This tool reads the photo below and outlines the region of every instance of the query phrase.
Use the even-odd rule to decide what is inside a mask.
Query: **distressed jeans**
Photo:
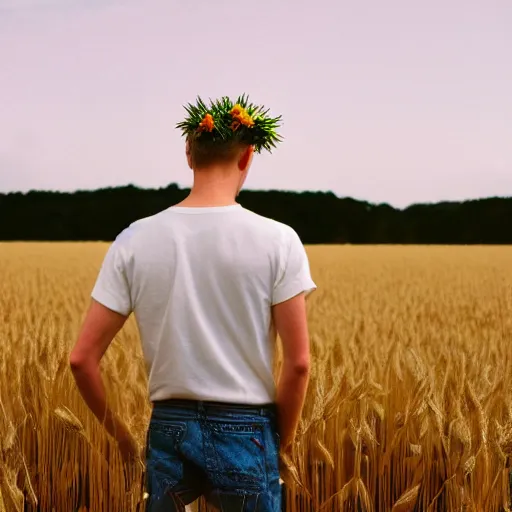
[[[146,512],[183,512],[186,506],[203,495],[211,509],[223,512],[281,512],[281,490],[279,478],[279,438],[277,432],[276,412],[274,406],[251,406],[180,400],[171,400],[164,402],[155,402],[147,434],[146,459],[146,483],[148,495]]]

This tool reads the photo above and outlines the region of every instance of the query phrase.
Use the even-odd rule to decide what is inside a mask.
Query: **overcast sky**
[[[307,0],[179,0],[0,0],[0,191],[40,189],[69,190],[129,184],[155,188],[175,182],[188,187],[193,180],[185,161],[183,139],[174,127],[184,116],[182,105],[195,99],[249,93],[251,100],[269,107],[272,114],[282,114],[285,142],[271,155],[257,157],[245,188],[260,189],[331,190],[339,195],[402,206],[418,202],[512,195],[512,0]]]

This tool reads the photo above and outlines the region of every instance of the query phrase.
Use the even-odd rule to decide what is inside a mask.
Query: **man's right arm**
[[[282,343],[283,351],[283,362],[277,386],[276,404],[278,409],[280,438],[283,451],[289,449],[295,437],[302,412],[308,385],[310,372],[310,348],[307,321],[305,292],[294,297],[273,307],[273,321]]]

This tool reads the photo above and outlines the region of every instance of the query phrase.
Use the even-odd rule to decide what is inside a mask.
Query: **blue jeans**
[[[146,512],[183,512],[185,506],[203,495],[211,507],[222,512],[281,512],[281,489],[279,479],[279,443],[275,406],[252,406],[178,400],[155,403],[147,435],[146,460],[146,484],[149,495]]]

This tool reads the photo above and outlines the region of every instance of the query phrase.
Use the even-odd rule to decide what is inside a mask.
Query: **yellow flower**
[[[233,116],[234,120],[235,119],[241,124],[246,125],[244,126],[251,127],[255,125],[254,121],[247,111],[240,104],[236,104],[229,113]],[[235,121],[231,127],[236,126],[237,129],[239,125],[235,125]]]
[[[211,114],[207,113],[204,117],[202,121],[200,123],[198,127],[198,131],[205,131],[212,132],[215,126],[214,124],[214,120]]]
[[[232,109],[230,112],[230,113],[233,117],[237,117],[241,115],[241,114],[245,112],[245,110],[240,104],[236,104]]]

